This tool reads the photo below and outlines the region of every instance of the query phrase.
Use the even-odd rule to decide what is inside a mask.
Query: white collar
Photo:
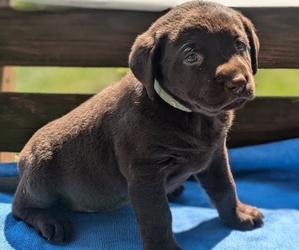
[[[161,86],[157,80],[155,78],[154,87],[154,88],[156,92],[161,98],[162,99],[167,103],[175,108],[176,108],[182,111],[187,112],[192,112],[192,110],[191,110],[182,104],[167,93],[165,91]]]

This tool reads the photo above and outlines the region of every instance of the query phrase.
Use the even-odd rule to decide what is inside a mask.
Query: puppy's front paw
[[[263,224],[263,218],[264,218],[261,212],[255,207],[247,205],[242,203],[238,203],[238,204],[233,215],[221,218],[225,225],[229,226],[229,227],[240,230],[251,230],[262,226]]]
[[[48,240],[59,243],[65,242],[70,240],[71,231],[71,227],[70,223],[67,219],[63,218],[57,218],[54,217],[50,218],[44,218],[39,221],[36,229],[39,231],[39,234]]]
[[[69,241],[72,230],[71,224],[68,219],[58,212],[45,209],[31,208],[26,209],[22,209],[19,214],[16,218],[22,220],[31,226],[35,228],[40,235],[48,240],[58,243],[63,243],[61,242]]]

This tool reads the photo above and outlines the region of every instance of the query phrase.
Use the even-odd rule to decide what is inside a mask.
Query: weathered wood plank
[[[10,4],[10,0],[0,0],[0,7],[8,7]]]
[[[158,12],[143,12],[119,10],[99,10],[77,9],[58,11],[20,12],[7,8],[0,8],[0,65],[49,66],[53,65],[58,66],[127,66],[127,60],[130,48],[136,36],[147,29],[150,24],[164,13]],[[252,19],[257,29],[261,41],[260,68],[299,68],[299,7],[281,8],[239,8],[242,12]]]
[[[246,104],[244,108],[237,111],[235,122],[229,137],[228,146],[233,147],[251,145],[292,138],[299,137],[299,97],[260,97],[251,102]]]
[[[9,93],[0,93],[0,151],[9,151],[16,152],[20,151],[26,142],[36,130],[53,119],[60,117],[90,97],[90,95],[52,94],[31,94]],[[249,145],[291,138],[299,136],[299,117],[298,113],[299,107],[299,98],[272,98],[258,98],[252,102],[248,103],[244,108],[238,111],[234,126],[229,136],[229,147],[238,146]]]
[[[15,76],[13,67],[0,67],[0,92],[9,92],[14,91],[15,87]]]
[[[13,91],[15,86],[15,82],[14,79],[15,79],[13,67],[0,67],[0,92],[4,92]],[[15,161],[15,153],[10,153],[4,152],[6,153],[0,152],[0,162],[11,162]],[[3,1],[2,0],[2,4],[6,3]],[[7,5],[9,1],[6,1],[7,3]],[[0,5],[1,7],[1,3],[0,1]]]
[[[89,95],[80,95],[62,94],[58,95],[54,94],[32,94],[10,93],[0,93],[0,151],[13,152],[19,152],[28,140],[38,128],[42,127],[45,124],[63,115],[71,110],[91,96]]]

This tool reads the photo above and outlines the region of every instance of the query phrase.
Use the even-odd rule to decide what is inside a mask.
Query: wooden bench
[[[0,67],[5,65],[34,66],[126,67],[130,48],[136,36],[146,30],[149,25],[165,12],[91,9],[76,8],[64,10],[20,12],[7,7],[0,9]],[[9,152],[19,152],[27,141],[36,130],[50,121],[66,113],[87,99],[91,95],[69,94],[38,94],[12,93],[0,93],[0,151]],[[299,137],[299,97],[280,98],[268,97],[258,97],[238,112],[228,143],[230,147],[249,145],[262,143],[290,138]],[[261,44],[259,63],[260,68],[299,68],[299,7],[258,7],[254,8],[238,8],[252,20],[257,29]]]

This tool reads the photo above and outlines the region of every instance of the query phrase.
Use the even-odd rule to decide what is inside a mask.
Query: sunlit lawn
[[[123,68],[82,68],[44,67],[16,67],[16,91],[21,92],[40,92],[63,93],[94,93],[98,92],[103,88],[108,85],[115,82],[119,79],[126,73],[127,69]],[[257,95],[262,96],[299,96],[299,70],[283,69],[278,69],[276,70],[259,70],[255,78],[257,87]]]
[[[273,70],[259,70],[255,78],[256,80],[257,91],[257,95],[262,96],[299,96],[299,70],[285,69],[277,69]]]
[[[127,69],[121,68],[75,68],[53,67],[16,67],[15,71],[16,77],[16,91],[21,92],[28,92],[73,93],[96,93],[108,85],[117,81],[126,73]]]

